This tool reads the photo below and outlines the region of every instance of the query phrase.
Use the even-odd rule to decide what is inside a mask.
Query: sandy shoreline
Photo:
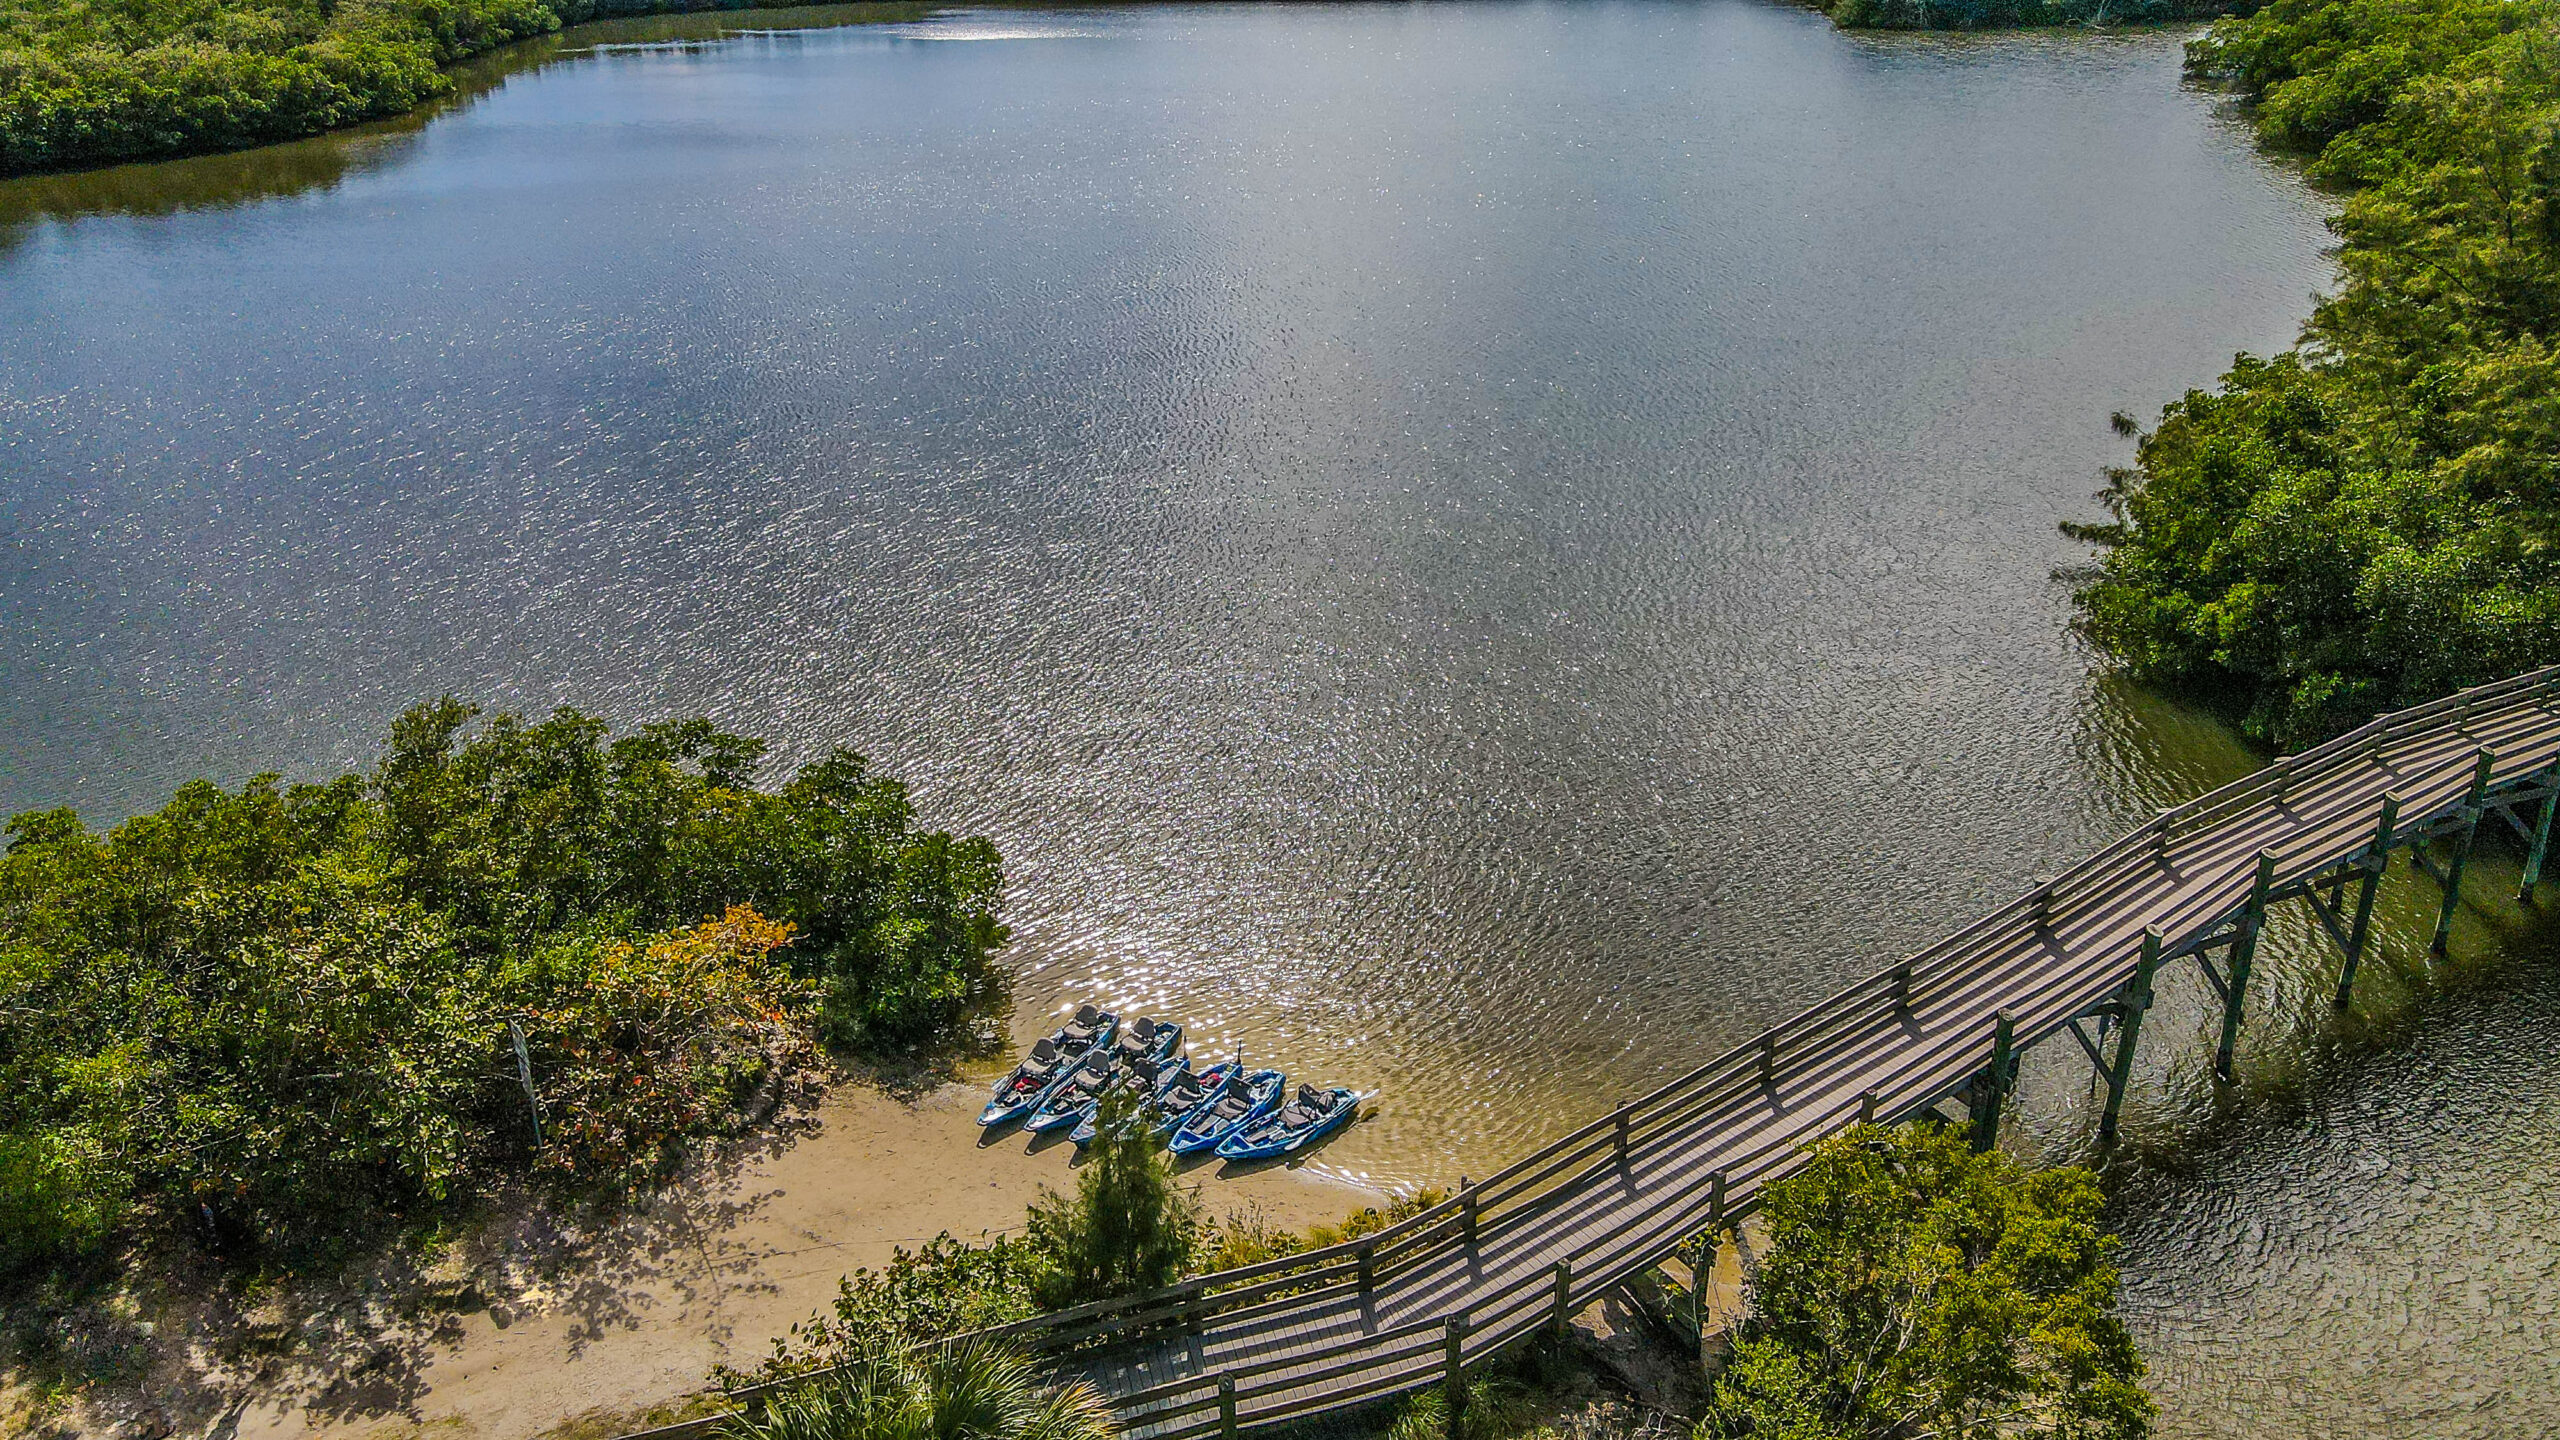
[[[1018,1228],[1040,1185],[1072,1185],[1072,1146],[1007,1131],[985,1144],[974,1120],[983,1088],[965,1081],[904,1102],[863,1084],[839,1084],[817,1103],[690,1166],[684,1179],[630,1218],[567,1246],[535,1216],[477,1237],[422,1275],[378,1280],[323,1311],[256,1317],[292,1337],[252,1373],[214,1362],[209,1352],[248,1325],[163,1320],[150,1398],[104,1396],[70,1418],[72,1434],[203,1435],[221,1440],[319,1435],[521,1438],[558,1430],[611,1435],[620,1419],[701,1391],[715,1362],[750,1367],[790,1325],[830,1302],[841,1276],[947,1230],[964,1237]],[[1256,1205],[1275,1222],[1302,1227],[1372,1202],[1370,1193],[1280,1167],[1234,1176],[1213,1165],[1189,1171],[1212,1215]]]

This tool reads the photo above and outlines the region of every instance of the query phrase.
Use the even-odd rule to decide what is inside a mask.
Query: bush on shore
[[[2229,0],[1818,0],[1819,7],[1844,28],[1927,30],[1967,30],[2028,27],[2157,24],[2221,16],[2235,7]]]
[[[2560,268],[2560,19],[2549,0],[2277,0],[2249,17],[2225,19],[2189,48],[2189,69],[2237,88],[2266,144],[2308,156],[2311,178],[2346,197],[2330,223],[2340,242],[2341,288],[2316,306],[2301,347],[2268,360],[2241,355],[2216,388],[2188,393],[2139,436],[2135,465],[2109,475],[2106,523],[2064,527],[2104,552],[2077,592],[2082,632],[2139,680],[2227,703],[2253,738],[2295,750],[2384,711],[2560,659]]]
[[[983,1343],[903,1349],[874,1338],[842,1372],[773,1394],[758,1414],[726,1421],[715,1433],[733,1440],[1114,1440],[1119,1431],[1110,1404],[1086,1381],[1052,1384],[1023,1355]]]
[[[0,175],[239,148],[296,138],[412,109],[453,87],[442,68],[508,43],[590,19],[658,12],[742,8],[747,0],[120,0],[0,0]]]
[[[2000,1153],[1974,1154],[1958,1132],[1946,1128],[1860,1126],[1816,1144],[1807,1167],[1767,1190],[1762,1213],[1767,1232],[1751,1282],[1751,1308],[1697,1440],[1885,1440],[1912,1435],[2067,1435],[2086,1440],[2141,1440],[2155,1408],[2139,1384],[2145,1369],[2117,1312],[2116,1242],[2099,1228],[2100,1191],[2086,1169],[2026,1170]]]
[[[537,724],[502,715],[466,737],[475,712],[448,699],[404,714],[374,772],[288,787],[265,775],[232,792],[195,781],[162,808],[95,834],[67,809],[16,816],[0,866],[0,1268],[93,1252],[123,1228],[187,1229],[218,1245],[312,1240],[430,1211],[527,1172],[574,1193],[619,1193],[664,1175],[687,1140],[725,1129],[819,1031],[855,1046],[906,1045],[950,1030],[988,990],[1001,874],[988,843],[915,831],[903,789],[842,751],[803,769],[776,793],[751,787],[762,746],[697,720],[655,726],[608,744],[603,724],[566,709]]]

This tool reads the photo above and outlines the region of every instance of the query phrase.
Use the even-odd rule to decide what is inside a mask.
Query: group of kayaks
[[[1036,1134],[1065,1129],[1080,1148],[1095,1138],[1103,1097],[1117,1091],[1135,1091],[1142,1102],[1142,1121],[1178,1155],[1209,1153],[1230,1160],[1259,1160],[1289,1155],[1349,1124],[1371,1092],[1303,1085],[1292,1098],[1281,1070],[1245,1068],[1242,1055],[1196,1072],[1183,1049],[1182,1026],[1141,1016],[1124,1024],[1117,1015],[1086,1003],[1054,1033],[1036,1042],[1026,1057],[996,1087],[978,1122],[988,1128],[1018,1120]]]

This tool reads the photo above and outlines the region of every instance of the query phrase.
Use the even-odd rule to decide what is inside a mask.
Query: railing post
[[[1357,1279],[1360,1290],[1365,1297],[1374,1288],[1376,1241],[1364,1240],[1356,1253]]]
[[[1230,1374],[1222,1373],[1218,1377],[1218,1407],[1223,1440],[1237,1440],[1238,1426],[1235,1378]]]
[[[2226,980],[2224,1013],[2214,1064],[2215,1074],[2226,1083],[2232,1080],[2237,1036],[2242,1017],[2244,999],[2277,862],[2273,851],[2263,850],[2259,852],[2253,884],[2241,917],[2239,933],[2231,948]]]
[[[1621,1101],[1614,1112],[1615,1130],[1615,1150],[1617,1161],[1622,1165],[1626,1164],[1630,1156],[1631,1102]]]
[[[2461,880],[2475,839],[2494,758],[2493,752],[2483,747],[2477,754],[2474,778],[2464,806],[2463,825],[2446,874],[2444,896],[2430,944],[2430,951],[2439,957],[2446,953],[2450,929],[2459,900]]]
[[[1478,1237],[1479,1210],[1477,1192],[1468,1177],[1461,1176],[1462,1232],[1464,1244],[1471,1249],[1477,1245]]]
[[[2533,904],[2535,888],[2540,880],[2555,815],[2555,807],[2560,807],[2560,762],[2545,768],[2544,782],[2555,787],[2542,801],[2533,831],[2517,897],[2518,903]]]
[[[1467,1398],[1462,1366],[1462,1343],[1468,1327],[1465,1315],[1461,1313],[1448,1316],[1444,1328],[1447,1435],[1453,1440],[1460,1435],[1466,1407]]]
[[[2339,1009],[2349,1006],[2355,975],[2370,932],[2370,922],[2378,885],[2388,867],[2390,851],[2395,842],[2396,821],[2402,798],[2395,791],[2385,793],[2374,837],[2364,858],[2365,868],[2334,1003]]]
[[[1858,1115],[1858,1123],[1862,1125],[1873,1124],[1880,1108],[1881,1096],[1878,1090],[1871,1088],[1861,1092]]]
[[[1718,1170],[1710,1174],[1709,1221],[1711,1226],[1721,1227],[1725,1223],[1727,1180],[1727,1171]]]
[[[1569,1260],[1559,1260],[1553,1267],[1553,1307],[1550,1321],[1555,1341],[1561,1345],[1569,1331],[1571,1312],[1571,1264]]]
[[[1894,970],[1893,1009],[1897,1020],[1908,1018],[1913,1010],[1914,964],[1906,960]]]
[[[1777,1035],[1773,1032],[1763,1037],[1760,1049],[1760,1064],[1761,1082],[1764,1087],[1774,1088],[1778,1048]]]
[[[2143,1019],[2153,999],[2152,984],[2163,946],[2163,934],[2156,926],[2146,928],[2136,968],[2123,993],[2123,1012],[2107,1077],[2108,1091],[2099,1126],[2100,1147],[2112,1147],[2117,1140],[2122,1102],[2128,1086],[2138,1035]]]
[[[2004,1008],[1996,1014],[1991,1060],[1978,1078],[1975,1099],[1972,1109],[1972,1147],[1977,1152],[1988,1152],[1996,1143],[2001,1111],[2015,1071],[2014,1040],[2014,1015]]]

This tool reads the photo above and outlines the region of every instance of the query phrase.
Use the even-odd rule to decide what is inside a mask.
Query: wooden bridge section
[[[2268,907],[2299,900],[2343,953],[2336,995],[2343,1005],[2369,943],[2375,888],[2394,853],[2404,854],[2444,890],[2433,943],[2442,950],[2473,844],[2483,824],[2512,827],[2526,852],[2525,890],[2539,881],[2560,783],[2560,666],[2401,711],[2172,810],[1990,915],[1406,1221],[1350,1243],[1192,1280],[1170,1291],[1064,1311],[994,1331],[1054,1357],[1060,1372],[1086,1375],[1113,1398],[1130,1433],[1142,1440],[1188,1440],[1312,1416],[1439,1381],[1753,1210],[1765,1186],[1799,1166],[1805,1145],[1854,1122],[1912,1119],[1954,1099],[1980,1145],[1991,1144],[2023,1050],[2060,1036],[2083,1052],[2107,1084],[2100,1139],[2111,1143],[2157,969],[2192,959],[2223,1006],[2214,1065],[2227,1080]]]

